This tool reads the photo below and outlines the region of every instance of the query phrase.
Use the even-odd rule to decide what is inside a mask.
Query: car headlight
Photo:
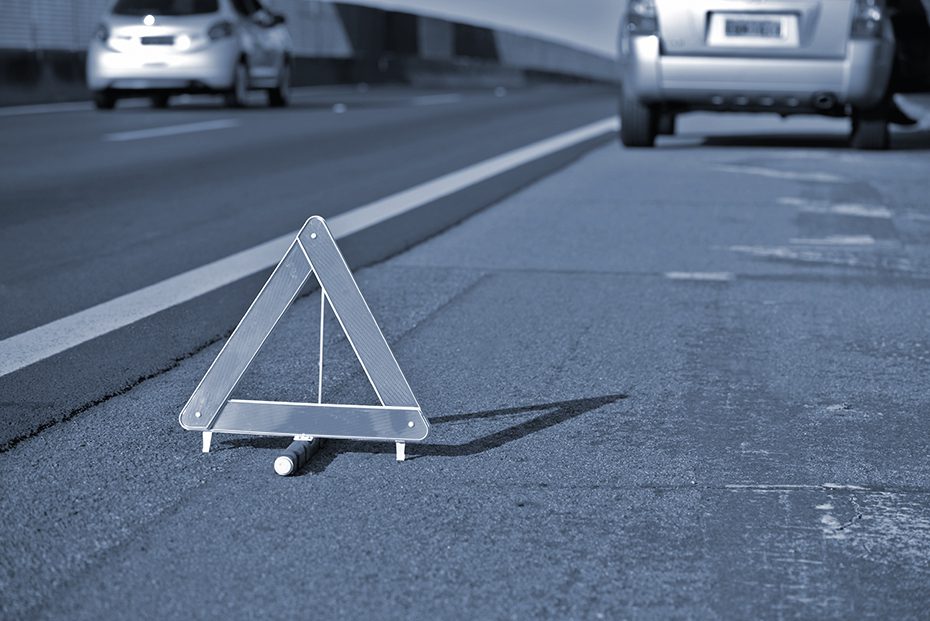
[[[233,36],[236,27],[230,22],[226,21],[222,21],[211,26],[207,33],[210,40],[214,41]]]
[[[105,24],[101,23],[102,24],[98,24],[94,31],[93,38],[97,40],[105,43],[109,38],[110,34],[109,29]]]
[[[882,36],[882,28],[885,15],[885,5],[883,0],[856,0],[854,8],[854,14],[851,31],[851,36],[858,39],[879,38]]]
[[[636,36],[649,36],[658,34],[658,23],[656,7],[654,0],[630,0],[626,15],[627,29],[630,34]]]

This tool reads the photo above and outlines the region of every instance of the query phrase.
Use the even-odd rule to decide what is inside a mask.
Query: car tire
[[[268,100],[270,107],[284,107],[288,106],[290,102],[291,72],[290,63],[285,63],[282,67],[277,86],[267,91]]]
[[[850,141],[850,146],[855,149],[864,150],[887,150],[890,145],[890,137],[888,116],[885,107],[874,110],[866,111],[854,111],[852,122],[852,129]]]
[[[677,117],[676,113],[666,112],[660,114],[657,123],[657,135],[672,136],[676,133],[676,123]]]
[[[629,95],[622,95],[620,102],[620,117],[621,121],[620,136],[622,143],[627,147],[641,148],[654,146],[659,124],[658,114],[655,110]]]
[[[233,81],[231,88],[225,93],[225,102],[228,107],[237,108],[241,108],[247,105],[249,75],[248,74],[248,68],[245,62],[240,61],[236,66],[234,70]]]
[[[99,91],[93,93],[93,101],[97,110],[111,110],[116,106],[117,98],[111,94],[103,91]]]
[[[164,109],[168,107],[170,98],[168,95],[157,95],[150,98],[151,104],[153,108],[160,109]]]

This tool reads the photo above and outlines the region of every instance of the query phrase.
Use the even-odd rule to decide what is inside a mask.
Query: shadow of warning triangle
[[[296,438],[329,438],[392,441],[398,444],[398,457],[402,455],[403,442],[420,442],[428,436],[429,425],[408,383],[356,283],[323,218],[316,215],[307,221],[179,414],[180,425],[188,430],[204,432],[204,452],[209,451],[212,432],[266,436],[292,436]],[[312,274],[321,286],[321,315],[319,353],[318,402],[310,403],[230,399],[231,394],[271,333]],[[382,405],[322,404],[323,318],[328,303]]]

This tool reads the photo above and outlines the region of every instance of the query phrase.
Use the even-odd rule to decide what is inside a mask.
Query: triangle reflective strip
[[[181,411],[180,424],[188,430],[267,435],[327,437],[400,441],[421,441],[428,434],[429,426],[409,385],[356,283],[324,220],[316,215],[308,220]],[[239,400],[229,400],[232,392],[278,322],[300,291],[311,273],[315,274],[331,307],[382,405],[366,406]]]

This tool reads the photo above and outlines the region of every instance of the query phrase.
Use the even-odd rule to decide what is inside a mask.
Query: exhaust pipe
[[[823,92],[815,95],[813,99],[813,104],[816,109],[823,111],[827,111],[833,109],[837,103],[837,98],[833,93]]]

